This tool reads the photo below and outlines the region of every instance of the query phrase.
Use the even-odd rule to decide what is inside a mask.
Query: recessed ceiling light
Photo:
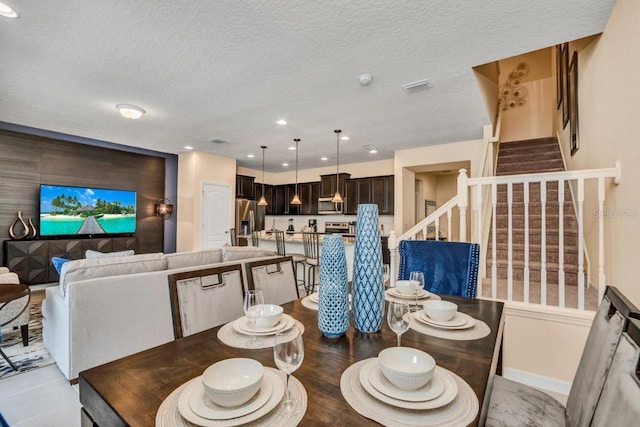
[[[3,3],[0,3],[0,15],[9,18],[18,18],[18,13],[9,6]]]
[[[185,148],[183,149],[189,150],[193,150],[193,147],[188,145],[183,147]]]
[[[345,135],[340,138],[343,141],[347,141],[351,138],[350,137]]]
[[[325,156],[324,156],[322,157],[321,158],[322,161],[326,161],[329,159]]]
[[[286,125],[287,123],[287,121],[283,119],[280,119],[276,121],[276,124],[281,125]]]
[[[289,164],[285,162],[286,163],[282,163],[282,166],[286,167],[290,165]]]
[[[137,106],[129,104],[118,104],[116,106],[120,112],[123,117],[134,120],[139,119],[145,112],[145,110]]]
[[[294,151],[296,150],[296,147],[294,146],[289,146],[288,149]]]
[[[253,158],[256,156],[252,154],[248,154],[247,157],[249,158]]]

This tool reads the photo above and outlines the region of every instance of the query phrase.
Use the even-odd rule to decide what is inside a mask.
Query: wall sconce
[[[154,206],[155,214],[156,216],[160,217],[164,220],[168,220],[171,216],[173,212],[173,204],[168,198],[164,198],[157,201]]]

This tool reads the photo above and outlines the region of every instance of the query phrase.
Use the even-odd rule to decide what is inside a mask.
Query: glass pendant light
[[[267,147],[268,146],[261,146],[262,152],[262,195],[260,199],[257,204],[259,206],[267,206],[268,204],[264,196],[265,192],[264,187],[264,167],[265,151]]]
[[[301,205],[302,203],[299,196],[298,189],[298,151],[300,139],[299,138],[295,138],[294,140],[296,144],[296,165],[295,186],[295,193],[290,203],[292,205]]]
[[[336,191],[331,201],[331,202],[336,203],[343,203],[343,199],[340,193],[339,188],[339,145],[340,133],[343,132],[339,129],[333,130],[336,134],[337,157],[337,161],[336,182]]]

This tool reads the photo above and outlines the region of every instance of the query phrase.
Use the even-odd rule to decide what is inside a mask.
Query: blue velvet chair
[[[479,261],[479,245],[470,243],[423,240],[402,240],[399,246],[399,255],[400,259],[399,280],[408,280],[411,271],[422,271],[425,279],[425,289],[431,292],[472,298],[476,298]]]

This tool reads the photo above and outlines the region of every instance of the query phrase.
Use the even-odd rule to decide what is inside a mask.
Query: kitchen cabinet
[[[264,184],[264,197],[268,204],[265,208],[265,215],[272,215],[275,213],[274,200],[274,185]],[[262,183],[255,183],[254,188],[255,200],[258,201],[263,196],[262,189]]]
[[[357,207],[359,203],[357,192],[358,188],[356,179],[350,179],[345,182],[344,199],[344,215],[357,215]]]
[[[336,191],[336,173],[331,175],[321,175],[320,188],[320,197],[333,197]],[[349,179],[351,175],[347,173],[339,173],[339,189],[341,194],[344,194],[345,190],[345,181]]]
[[[318,212],[318,199],[320,192],[320,182],[314,182],[312,183],[302,183],[298,184],[298,189],[300,198],[302,202],[302,205],[298,206],[296,212],[302,215],[316,215]]]
[[[346,181],[345,188],[345,214],[349,215],[353,215],[357,214],[357,206],[360,204],[377,204],[379,214],[393,214],[394,187],[393,180],[394,176],[383,176],[381,177],[376,177],[352,179]]]
[[[272,215],[278,215],[289,214],[288,185],[278,185],[273,187],[273,201],[274,209]]]
[[[382,177],[378,177],[370,178],[371,188],[371,203],[377,204],[380,214],[394,214],[394,176],[384,176]]]
[[[236,198],[243,198],[253,200],[255,197],[255,193],[254,182],[255,178],[250,176],[236,175]]]

